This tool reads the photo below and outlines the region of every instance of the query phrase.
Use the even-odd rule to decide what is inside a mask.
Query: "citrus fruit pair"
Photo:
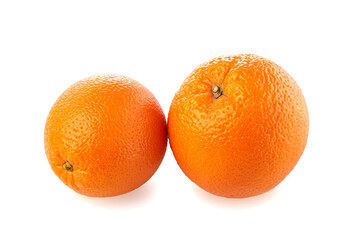
[[[187,78],[175,96],[170,107],[167,127],[164,114],[158,102],[151,92],[139,83],[127,77],[116,75],[98,75],[79,81],[66,90],[57,100],[50,111],[45,128],[45,151],[52,169],[65,184],[80,194],[99,197],[113,196],[125,193],[137,188],[146,182],[157,170],[164,156],[166,149],[168,132],[171,148],[180,168],[194,183],[209,192],[221,196],[238,198],[254,196],[265,192],[275,187],[288,175],[295,166],[303,152],[307,141],[309,126],[308,112],[305,101],[300,89],[292,77],[278,65],[271,61],[255,55],[249,54],[216,58],[199,66]]]

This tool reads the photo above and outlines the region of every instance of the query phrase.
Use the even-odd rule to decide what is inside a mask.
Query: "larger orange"
[[[166,119],[158,102],[152,93],[141,84],[127,77],[116,75],[96,75],[80,81],[71,86],[57,99],[48,116],[45,128],[45,151],[52,169],[59,178],[68,186],[79,193],[90,196],[102,197],[118,195],[132,190],[144,184],[155,172],[159,166],[166,150],[167,139],[166,128]]]
[[[189,75],[173,99],[168,116],[168,131],[171,148],[180,167],[187,176],[199,186],[207,191],[220,196],[239,198],[257,195],[265,192],[275,187],[290,173],[297,163],[304,150],[307,141],[309,126],[308,110],[302,93],[299,87],[292,77],[282,68],[270,60],[251,54],[219,57],[201,65]]]

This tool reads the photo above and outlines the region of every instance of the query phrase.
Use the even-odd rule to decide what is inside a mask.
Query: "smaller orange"
[[[76,83],[71,86],[57,99],[50,112],[46,121],[44,139],[46,155],[53,171],[66,185],[77,192],[88,196],[101,197],[113,196],[125,193],[137,188],[146,182],[157,170],[165,154],[167,142],[166,120],[160,105],[152,93],[141,84],[127,77],[113,74],[91,76]]]

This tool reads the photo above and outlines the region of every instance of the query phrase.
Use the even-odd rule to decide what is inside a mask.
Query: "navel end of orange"
[[[62,165],[63,168],[68,171],[72,172],[73,171],[73,167],[68,161]]]

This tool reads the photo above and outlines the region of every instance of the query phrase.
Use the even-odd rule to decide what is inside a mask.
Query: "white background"
[[[1,1],[0,2],[0,146],[1,150],[0,191],[0,239],[261,239],[360,239],[360,196],[360,126],[360,16],[357,1],[139,1]],[[140,82],[152,91],[161,104],[166,115],[172,98],[184,79],[197,65],[219,55],[240,53],[254,53],[275,61],[293,76],[302,89],[308,104],[310,115],[310,133],[307,147],[296,168],[278,187],[263,195],[245,199],[228,199],[215,196],[200,189],[185,177],[177,165],[169,146],[162,164],[154,176],[142,187],[128,194],[111,198],[91,198],[79,195],[65,186],[50,169],[43,148],[43,131],[47,115],[56,98],[74,82],[97,73],[116,73],[128,76]]]

